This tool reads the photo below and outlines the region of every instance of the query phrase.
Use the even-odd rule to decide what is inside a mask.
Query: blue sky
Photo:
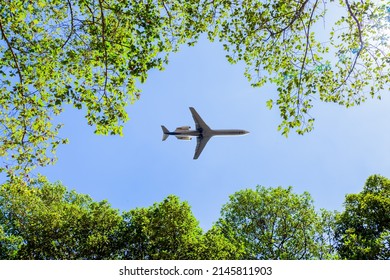
[[[228,200],[228,196],[244,188],[253,188],[257,185],[270,186],[293,186],[296,193],[307,191],[311,194],[317,209],[341,210],[345,194],[360,192],[368,175],[376,174],[390,177],[390,98],[385,92],[381,101],[370,99],[362,105],[348,109],[334,104],[316,103],[311,113],[316,119],[314,131],[303,136],[292,133],[287,139],[276,130],[280,120],[277,109],[268,110],[265,105],[266,100],[276,97],[276,88],[271,85],[253,89],[243,75],[244,65],[230,65],[220,44],[202,40],[194,47],[182,47],[180,52],[172,54],[164,72],[151,71],[148,80],[142,86],[141,100],[127,107],[131,120],[125,124],[124,137],[114,136],[98,136],[93,134],[93,129],[87,125],[82,112],[68,107],[59,120],[65,123],[61,136],[69,138],[70,144],[58,147],[58,162],[53,166],[38,170],[52,181],[60,181],[69,188],[89,195],[96,200],[107,199],[115,209],[128,210],[137,207],[146,207],[161,201],[171,193],[189,203],[202,228],[206,230],[219,218],[220,209]],[[211,128],[237,128],[249,130],[250,134],[240,137],[212,138],[198,160],[192,159],[197,141],[178,141],[173,136],[162,142],[161,124],[172,130],[177,126],[188,125],[195,127],[188,106],[193,106]]]

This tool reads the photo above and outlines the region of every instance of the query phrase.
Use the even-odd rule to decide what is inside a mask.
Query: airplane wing
[[[201,131],[207,131],[211,130],[207,124],[206,124],[193,107],[191,107],[189,108],[191,112],[196,126],[196,130]],[[206,144],[208,140],[209,139],[207,139]],[[198,143],[199,145],[199,142]]]
[[[195,151],[195,153],[193,159],[197,159],[200,155],[207,143],[211,137],[207,136],[206,137],[200,136],[198,136],[197,139],[197,145]]]

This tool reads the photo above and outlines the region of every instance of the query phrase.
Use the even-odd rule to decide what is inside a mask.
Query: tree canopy
[[[357,194],[350,194],[346,195],[344,206],[345,210],[339,214],[336,231],[336,235],[338,242],[338,252],[342,258],[351,259],[390,259],[390,180],[382,176],[374,175],[368,178],[363,188],[363,191]]]
[[[95,132],[101,134],[122,134],[123,124],[129,119],[125,107],[139,99],[139,83],[144,82],[150,69],[163,69],[170,53],[178,50],[181,44],[195,44],[200,34],[207,33],[210,41],[219,40],[225,46],[229,62],[245,61],[247,68],[245,74],[256,88],[269,81],[277,86],[278,97],[267,102],[267,107],[278,106],[282,120],[279,128],[285,136],[293,129],[302,134],[312,128],[314,118],[310,114],[314,99],[350,106],[361,103],[369,96],[380,96],[380,92],[389,86],[389,23],[390,4],[385,1],[345,1],[307,0],[294,1],[266,0],[171,0],[167,1],[149,0],[141,1],[93,0],[4,1],[0,8],[0,77],[0,154],[2,161],[0,172],[5,172],[9,177],[27,173],[36,166],[44,166],[55,161],[55,152],[58,145],[68,141],[57,136],[61,125],[56,117],[63,111],[65,103],[84,110],[88,124],[96,128]],[[330,21],[326,16],[336,5],[340,5],[344,10],[334,24],[329,36],[323,34],[320,23]]]
[[[378,175],[373,175],[368,178],[362,192],[355,194],[348,194],[344,203],[345,209],[341,212],[323,210],[315,211],[310,193],[296,194],[291,187],[266,188],[261,186],[251,189],[243,189],[231,195],[229,201],[222,207],[220,217],[209,230],[203,232],[187,201],[182,202],[177,196],[170,195],[161,202],[148,207],[136,208],[120,213],[117,209],[113,209],[107,201],[94,202],[89,196],[68,190],[60,183],[50,183],[42,177],[31,181],[29,186],[24,180],[8,182],[0,186],[0,259],[124,259],[137,260],[160,259],[227,259],[231,260],[252,259],[390,259],[389,239],[390,223],[389,179]]]
[[[244,252],[241,259],[317,259],[325,257],[330,257],[331,249],[329,245],[324,243],[322,238],[328,225],[322,223],[325,221],[314,209],[312,200],[309,194],[305,193],[301,195],[294,194],[291,187],[285,189],[280,187],[276,188],[267,188],[259,186],[255,190],[249,189],[240,191],[231,196],[229,202],[223,206],[220,219],[217,223],[217,227],[221,229],[227,239],[238,247],[244,247]]]
[[[277,86],[278,97],[267,102],[269,109],[275,104],[279,109],[282,121],[278,128],[285,136],[294,128],[300,135],[312,129],[314,120],[310,113],[314,100],[337,103],[348,107],[361,103],[369,96],[380,98],[381,89],[389,89],[390,77],[390,3],[386,1],[357,1],[341,0],[337,1],[315,0],[286,1],[272,0],[263,1],[257,0],[233,0],[223,2],[217,9],[220,15],[215,31],[228,53],[227,57],[230,62],[244,61],[247,66],[245,74],[253,86],[259,87],[270,81]],[[333,28],[328,32],[323,26],[327,24]],[[331,17],[338,19],[333,23]]]
[[[345,211],[335,216],[332,212],[315,212],[309,193],[295,195],[291,189],[258,187],[254,190],[245,190],[235,193],[222,209],[221,217],[209,231],[203,233],[188,204],[172,196],[150,207],[135,209],[121,214],[105,201],[95,202],[88,196],[69,191],[60,183],[52,184],[41,178],[29,180],[27,175],[35,166],[44,166],[55,161],[56,148],[68,140],[57,137],[62,125],[59,116],[67,103],[83,111],[88,124],[95,127],[95,134],[122,134],[123,125],[128,119],[126,106],[140,99],[140,83],[145,82],[150,69],[163,70],[171,53],[179,50],[182,44],[194,45],[201,34],[207,34],[209,40],[222,42],[229,63],[246,63],[245,75],[255,88],[268,83],[276,84],[277,96],[266,103],[269,108],[278,107],[282,121],[278,128],[286,137],[292,128],[301,134],[312,130],[314,119],[310,111],[315,100],[337,103],[347,107],[360,104],[369,97],[379,97],[390,86],[390,1],[312,0],[127,0],[55,0],[43,1],[3,0],[0,9],[0,171],[9,177],[0,190],[0,258],[31,259],[100,259],[113,258],[136,259],[197,259],[202,258],[225,259],[301,259],[334,258],[338,253],[341,258],[389,259],[389,180],[379,176],[370,177],[361,193],[346,196]],[[330,11],[333,19],[326,17]]]
[[[179,202],[178,197],[170,195],[163,202],[155,204],[148,208],[138,208],[124,213],[124,225],[121,236],[121,247],[124,251],[120,254],[125,259],[197,259],[197,247],[201,241],[202,231],[198,224],[200,224],[193,215],[187,202]]]
[[[0,191],[0,254],[3,258],[26,259],[108,259],[115,258],[115,239],[122,219],[118,210],[112,209],[107,201],[95,202],[87,195],[78,194],[74,191],[69,191],[61,184],[51,184],[42,178],[35,181],[33,186],[26,185],[24,181],[13,182],[2,185]]]

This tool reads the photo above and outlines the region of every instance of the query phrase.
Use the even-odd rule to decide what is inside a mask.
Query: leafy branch
[[[66,45],[72,36],[75,31],[74,20],[74,16],[73,9],[72,5],[71,0],[67,0],[68,5],[70,12],[71,25],[71,29],[67,38],[64,43],[61,47],[63,49]]]
[[[358,30],[358,34],[360,46],[354,58],[352,65],[351,65],[347,75],[344,79],[344,81],[337,86],[332,92],[332,94],[336,92],[343,86],[344,86],[349,79],[354,70],[356,66],[357,61],[364,47],[364,44],[362,34],[361,24],[359,20],[357,19],[356,15],[352,10],[350,4],[348,0],[345,0],[346,5],[349,13],[355,22]]]
[[[108,63],[107,48],[105,36],[106,30],[106,21],[105,21],[103,5],[102,0],[99,0],[99,3],[101,18],[102,34],[101,32],[102,39],[102,43],[104,51],[104,57],[105,71],[104,76],[105,74],[104,89],[104,95],[107,99],[107,93],[106,93],[108,78]]]
[[[16,55],[13,50],[13,48],[9,40],[8,39],[2,24],[1,17],[0,20],[0,28],[2,36],[2,37],[5,41],[12,55],[13,59],[14,62],[17,69],[18,74],[20,83],[23,85],[23,83],[24,85],[22,72],[19,65],[17,56]]]

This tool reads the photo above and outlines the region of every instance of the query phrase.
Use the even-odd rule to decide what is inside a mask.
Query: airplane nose
[[[247,134],[251,132],[244,130],[243,129],[243,134]]]

